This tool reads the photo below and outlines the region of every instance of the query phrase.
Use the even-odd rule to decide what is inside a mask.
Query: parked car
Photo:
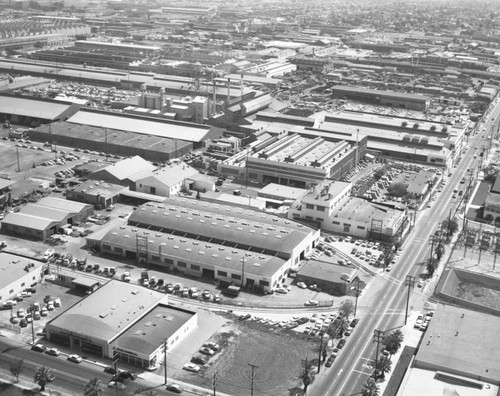
[[[213,350],[214,351],[219,351],[220,349],[220,345],[214,342],[208,342],[204,344],[203,343],[203,347],[207,347]]]
[[[339,349],[342,349],[344,346],[346,342],[346,339],[342,339],[344,338],[340,339],[337,345],[338,350]]]
[[[59,356],[61,352],[56,348],[50,348],[46,350],[46,352],[48,355],[55,356]]]
[[[332,355],[330,355],[325,364],[326,367],[331,367],[334,362],[336,358],[336,356]]]
[[[67,360],[76,363],[81,363],[83,359],[79,355],[73,354],[71,355],[69,355]]]
[[[211,348],[202,346],[199,350],[200,353],[211,356],[215,354],[215,353]]]
[[[208,359],[205,357],[200,355],[196,355],[191,358],[191,362],[195,364],[202,365],[204,365],[208,363]]]
[[[246,320],[251,318],[251,314],[247,313],[248,314],[243,314],[239,316],[239,320],[242,321]]]
[[[169,384],[166,386],[166,390],[171,391],[169,392],[177,393],[179,394],[183,392],[183,388],[179,385],[175,384]]]
[[[184,370],[189,371],[194,373],[198,373],[200,370],[200,366],[197,365],[192,363],[188,363],[183,366],[183,368]]]
[[[46,347],[44,345],[40,344],[36,344],[31,347],[31,350],[39,352],[43,352],[42,353],[46,351]]]
[[[319,304],[319,302],[315,300],[309,300],[304,303],[305,306],[318,306]]]

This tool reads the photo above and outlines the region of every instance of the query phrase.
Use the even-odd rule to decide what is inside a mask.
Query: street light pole
[[[414,278],[415,277],[411,275],[407,275],[405,281],[405,287],[408,287],[407,299],[406,303],[406,307],[404,324],[405,326],[407,323],[408,314],[409,302],[411,288],[413,287],[415,282]]]
[[[167,341],[165,338],[164,343],[164,384],[167,385]]]

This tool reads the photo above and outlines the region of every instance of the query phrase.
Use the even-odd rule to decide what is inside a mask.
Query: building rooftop
[[[0,289],[6,287],[12,283],[20,278],[27,273],[24,268],[29,264],[33,264],[35,265],[29,268],[30,272],[37,270],[42,267],[45,263],[39,261],[11,254],[4,252],[0,252]],[[27,288],[31,285],[26,285]]]
[[[82,109],[68,119],[68,122],[73,123],[126,131],[147,135],[151,135],[159,137],[183,140],[193,142],[199,142],[206,138],[207,134],[211,131],[212,127],[199,124],[189,123],[153,118],[99,111],[90,111]]]
[[[48,218],[18,212],[16,213],[8,213],[2,221],[2,225],[8,225],[22,227],[43,231],[48,228],[57,224],[59,222]]]
[[[231,243],[242,248],[251,247],[260,249],[271,254],[280,253],[286,257],[290,255],[292,250],[313,230],[305,226],[300,230],[282,226],[278,220],[273,225],[260,222],[257,217],[253,220],[244,219],[236,215],[232,216],[228,213],[222,214],[181,206],[174,205],[166,201],[162,203],[146,203],[133,212],[129,219],[129,225],[149,225],[158,229],[166,229],[194,236],[200,236],[206,238],[215,243]]]
[[[168,198],[164,201],[165,205],[169,205],[180,206],[191,209],[226,216],[236,217],[240,219],[249,220],[269,225],[275,225],[292,230],[298,230],[305,233],[313,231],[312,229],[302,224],[271,214],[241,207],[207,202],[190,198],[177,196]]]
[[[153,172],[146,172],[142,175],[138,175],[133,178],[136,180],[145,180],[153,178],[154,179],[168,187],[172,187],[181,183],[186,179],[189,179],[199,174],[197,170],[184,163],[176,164],[175,163],[158,169]]]
[[[78,213],[85,209],[92,208],[92,206],[87,204],[68,200],[55,197],[48,196],[40,199],[36,204],[43,206],[63,210],[69,213]]]
[[[243,248],[237,248],[216,243],[144,229],[131,226],[120,226],[112,229],[101,238],[98,236],[103,244],[122,247],[124,250],[129,249],[131,245],[135,246],[139,237],[148,238],[148,251],[157,252],[163,256],[174,256],[178,259],[187,261],[198,262],[203,265],[209,265],[219,267],[223,267],[236,273],[241,273],[243,262],[245,260],[245,273],[260,277],[270,277],[280,270],[285,263],[284,259],[263,253],[250,252]],[[90,235],[87,239],[94,239],[94,235]]]
[[[258,193],[259,197],[276,199],[289,200],[295,200],[305,195],[309,191],[305,189],[285,186],[279,184],[271,183],[261,189]]]
[[[328,201],[337,197],[343,193],[352,186],[351,182],[335,180],[336,181],[329,180],[325,180],[314,189],[308,191],[307,195],[302,199],[302,203],[309,203],[316,204],[320,201]]]
[[[2,109],[2,113],[34,118],[53,120],[57,119],[71,108],[71,104],[67,103],[49,101],[24,97],[8,96],[0,95],[0,109]]]
[[[360,223],[371,225],[373,220],[379,220],[383,222],[383,228],[392,228],[401,218],[405,214],[401,211],[393,209],[386,206],[376,204],[357,197],[352,197],[338,208],[334,209],[334,216],[331,217],[331,220],[342,221],[347,221],[351,220]]]
[[[95,196],[100,196],[104,197],[111,196],[129,188],[123,186],[99,181],[92,180],[88,180],[73,188],[72,187],[72,191],[79,193],[84,193],[88,195]]]
[[[129,284],[119,281],[112,280],[51,321],[49,325],[64,329],[69,332],[92,338],[102,339],[109,342],[135,324],[141,318],[151,311],[161,302],[167,302],[167,296],[162,293],[136,285]]]
[[[426,95],[411,94],[400,92],[385,90],[368,89],[363,87],[350,86],[342,85],[334,85],[333,90],[336,91],[343,91],[354,92],[366,95],[373,95],[389,97],[402,98],[407,100],[420,101],[425,101],[430,100],[430,97]]]
[[[330,282],[340,283],[343,282],[342,278],[342,274],[348,274],[350,279],[353,279],[354,274],[357,272],[356,268],[351,268],[327,262],[313,260],[309,260],[297,273],[297,277],[303,276],[318,279],[324,279]]]
[[[128,158],[112,164],[102,169],[100,169],[96,172],[90,175],[90,177],[97,178],[100,173],[104,172],[108,173],[117,179],[120,180],[132,179],[135,175],[142,174],[145,172],[152,172],[157,168],[150,162],[145,160],[139,156],[133,156],[135,157]]]
[[[139,320],[119,337],[117,341],[117,347],[129,350],[140,350],[142,353],[149,354],[153,353],[165,340],[170,338],[177,330],[197,313],[190,311],[166,305],[160,304]]]
[[[416,367],[434,369],[466,376],[478,380],[490,381],[498,385],[500,381],[500,341],[498,337],[498,328],[500,328],[500,317],[448,305],[440,304],[437,308],[424,335],[418,352],[416,356]]]
[[[64,210],[37,204],[35,203],[31,203],[23,207],[22,206],[20,213],[28,215],[37,216],[52,220],[52,221],[61,222],[68,216],[68,212]]]

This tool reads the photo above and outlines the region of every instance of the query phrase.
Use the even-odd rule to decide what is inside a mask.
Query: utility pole
[[[168,381],[167,372],[167,339],[165,339],[164,342],[164,383],[166,386]]]
[[[322,360],[323,344],[323,334],[320,339],[320,346],[319,350],[318,363],[317,371],[318,375],[320,373],[320,369]]]
[[[377,344],[376,352],[375,367],[375,372],[376,376],[378,375],[377,370],[378,372],[379,353],[379,349],[380,343],[383,339],[384,333],[384,331],[375,329],[374,332],[374,337],[373,342],[376,342]]]
[[[405,325],[407,324],[408,312],[409,304],[410,292],[412,287],[414,287],[415,281],[415,280],[414,276],[410,275],[407,275],[405,281],[405,287],[408,287],[407,299],[406,304],[406,308],[404,324]]]
[[[22,171],[20,169],[19,152],[18,147],[16,147],[17,164],[18,169],[17,170],[18,172]]]
[[[251,396],[255,395],[254,394],[254,377],[255,369],[259,367],[253,364],[248,364],[251,368]]]
[[[213,377],[213,396],[216,396],[216,379],[217,371],[215,371]]]
[[[358,300],[359,294],[359,285],[360,281],[359,278],[356,278],[357,285],[356,286],[356,295],[354,311],[354,317],[356,317],[357,309]]]
[[[104,129],[105,135],[105,154],[106,162],[108,162],[108,139],[107,137],[108,133],[107,128]]]

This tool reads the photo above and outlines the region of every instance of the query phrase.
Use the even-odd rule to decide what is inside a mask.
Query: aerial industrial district
[[[251,1],[50,1],[0,0],[0,395],[68,395],[339,396],[498,396],[500,392],[500,272],[496,254],[500,253],[500,142],[500,10],[498,1]]]

